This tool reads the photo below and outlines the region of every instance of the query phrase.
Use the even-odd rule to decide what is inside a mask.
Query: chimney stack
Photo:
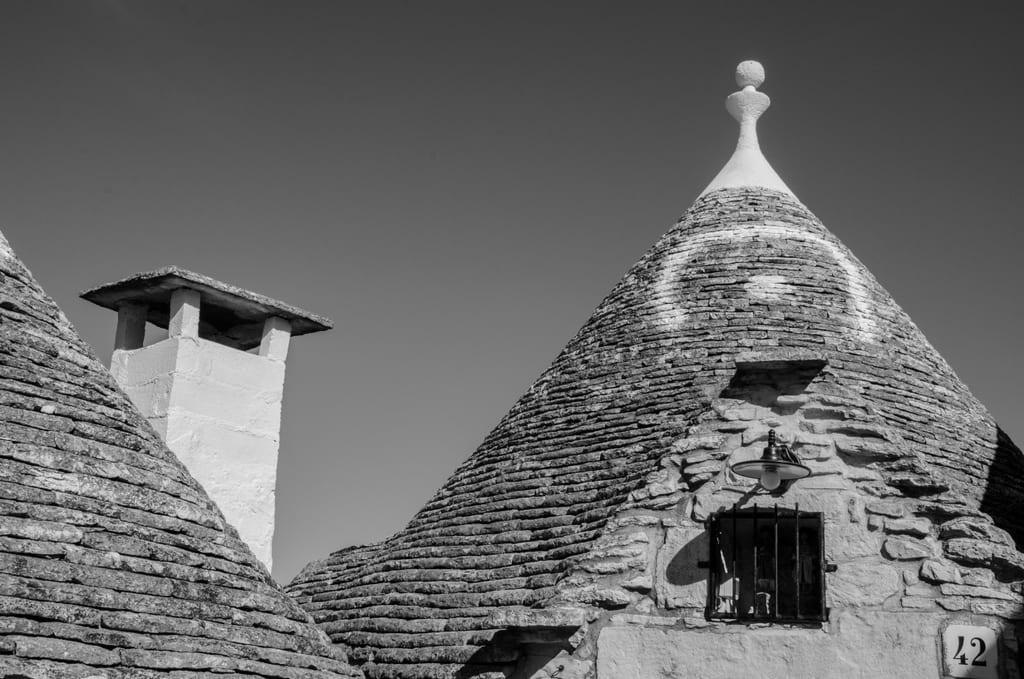
[[[331,329],[332,321],[283,303],[174,266],[144,273],[83,292],[80,297],[118,313],[111,372],[118,383],[219,506],[226,517],[269,570],[272,565],[276,477],[285,364],[291,336]],[[146,322],[168,330],[168,338],[144,347]]]

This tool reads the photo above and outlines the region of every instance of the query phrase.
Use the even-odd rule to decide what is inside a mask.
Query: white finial
[[[758,61],[748,60],[739,64],[736,69],[736,81],[738,86],[742,88],[749,86],[756,88],[761,86],[765,79],[765,73],[764,68]]]
[[[742,89],[726,98],[726,109],[740,124],[739,140],[735,152],[725,166],[701,195],[723,188],[740,187],[763,187],[793,194],[763,156],[758,143],[756,127],[757,120],[770,106],[770,97],[756,89],[765,81],[764,67],[757,61],[748,60],[740,63],[736,70],[736,82]]]

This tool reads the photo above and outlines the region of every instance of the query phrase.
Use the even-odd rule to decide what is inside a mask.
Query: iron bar
[[[739,618],[737,588],[738,590],[737,555],[738,532],[737,519],[737,509],[735,505],[732,508],[732,567],[730,575],[732,579],[731,584],[732,612],[734,617]]]
[[[753,527],[752,531],[753,559],[753,576],[751,582],[753,586],[752,589],[753,600],[752,611],[752,617],[757,618],[758,614],[757,605],[758,577],[758,534],[757,525],[758,521],[757,506],[753,506]]]
[[[819,581],[819,598],[818,619],[823,621],[826,617],[825,596],[825,556],[823,528],[824,521],[820,519],[817,524],[818,528],[819,556],[817,567],[817,573]]]
[[[773,534],[774,544],[773,548],[774,568],[773,577],[774,589],[771,602],[771,611],[773,619],[778,619],[779,598],[778,594],[779,586],[778,575],[779,553],[779,542],[778,538],[779,528],[779,509],[777,503],[774,507],[774,527]]]
[[[795,532],[794,536],[796,546],[795,550],[796,560],[796,566],[795,570],[796,578],[796,611],[795,615],[798,620],[801,616],[800,606],[801,574],[800,539],[800,523],[799,504],[797,503],[794,510],[794,520]]]

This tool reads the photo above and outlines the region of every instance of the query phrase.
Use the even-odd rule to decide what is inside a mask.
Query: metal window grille
[[[709,583],[706,619],[788,622],[824,621],[828,618],[825,603],[825,572],[833,569],[825,564],[822,514],[817,512],[800,512],[798,504],[795,509],[773,508],[730,509],[712,516],[707,523],[710,535]]]

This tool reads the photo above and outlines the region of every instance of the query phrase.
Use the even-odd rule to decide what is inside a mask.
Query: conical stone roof
[[[686,434],[730,383],[739,362],[750,357],[813,356],[827,361],[830,374],[894,434],[899,450],[871,465],[884,481],[874,492],[927,499],[934,507],[949,505],[954,515],[986,512],[1019,539],[1024,533],[1020,507],[1024,480],[1021,455],[915,325],[853,254],[782,184],[759,185],[768,161],[746,174],[742,162],[731,168],[723,185],[712,184],[677,223],[634,265],[537,381],[405,529],[379,545],[340,551],[307,567],[287,589],[335,640],[351,645],[350,656],[371,677],[505,676],[517,659],[496,642],[522,607],[542,608],[557,601],[560,581],[590,552],[609,520],[671,453],[687,449]],[[602,601],[598,592],[593,601],[613,607],[629,601]],[[677,492],[669,502],[686,502]]]
[[[0,676],[27,679],[137,679],[219,677],[326,679],[359,675],[301,609],[280,590],[204,492],[129,401],[0,235]]]

